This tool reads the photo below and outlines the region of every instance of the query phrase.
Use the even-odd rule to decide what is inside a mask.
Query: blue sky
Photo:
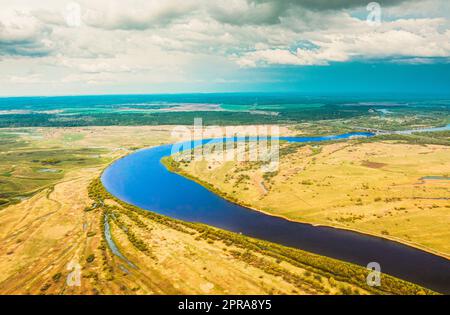
[[[324,0],[233,0],[225,1],[188,0],[76,1],[46,0],[38,1],[18,0],[14,1],[0,0],[0,96],[23,95],[122,94],[131,93],[156,93],[278,91],[321,94],[450,94],[450,0],[391,0],[368,6],[369,1],[357,0],[328,1]]]
[[[220,92],[233,91],[266,91],[297,92],[308,94],[383,94],[443,95],[450,96],[450,64],[436,61],[429,64],[397,64],[388,62],[383,61],[333,63],[327,66],[274,66],[258,68],[246,68],[224,75],[228,79],[221,83],[208,83],[208,78],[213,82],[213,74],[206,78],[204,83],[187,85],[183,91],[216,91]]]

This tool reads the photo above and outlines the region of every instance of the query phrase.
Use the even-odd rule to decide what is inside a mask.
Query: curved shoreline
[[[195,182],[211,192],[232,203],[250,210],[262,213],[266,215],[286,220],[290,222],[305,224],[316,227],[325,227],[340,230],[350,231],[358,233],[362,235],[370,236],[395,242],[404,245],[409,246],[440,257],[450,260],[450,255],[421,245],[416,243],[405,241],[399,238],[393,237],[387,237],[353,228],[323,224],[316,224],[306,221],[296,220],[280,215],[261,210],[244,203],[231,199],[221,191],[215,188],[214,189],[210,188],[210,184],[196,177],[191,175],[184,172],[178,172],[162,161],[164,159],[170,156],[162,158],[161,163],[171,172],[177,174]]]
[[[393,239],[384,238],[360,231],[329,226],[317,225],[290,220],[241,205],[234,200],[226,199],[197,181],[171,171],[164,166],[161,159],[172,156],[172,144],[140,149],[128,155],[121,157],[105,169],[101,177],[102,184],[110,194],[122,201],[142,209],[186,222],[195,222],[280,245],[295,248],[321,256],[364,266],[371,261],[378,261],[383,267],[384,273],[443,293],[450,292],[450,266],[448,257]],[[294,142],[307,142],[313,140],[299,138]],[[346,134],[339,136],[346,139],[352,134]],[[319,141],[331,140],[327,138]]]
[[[281,260],[310,271],[317,272],[324,276],[353,284],[358,286],[365,282],[366,276],[369,271],[365,268],[354,263],[322,255],[301,249],[280,244],[263,239],[259,239],[205,224],[181,220],[160,214],[151,210],[139,208],[119,199],[107,191],[102,182],[100,176],[97,181],[101,185],[102,189],[94,193],[102,200],[111,199],[117,202],[126,211],[132,211],[143,215],[169,227],[173,227],[172,224],[163,223],[167,221],[172,223],[179,224],[202,233],[207,236],[212,235],[212,240],[217,241],[217,237],[222,241],[242,245],[244,249],[249,246],[253,250],[261,254],[273,258]],[[364,289],[374,295],[385,294],[416,295],[418,294],[435,295],[443,294],[410,281],[399,278],[386,273],[381,273],[382,281],[387,281],[388,285],[381,287],[365,287]],[[94,185],[97,180],[93,180]]]

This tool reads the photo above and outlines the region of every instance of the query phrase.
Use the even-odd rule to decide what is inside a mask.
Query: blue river
[[[446,294],[450,294],[450,260],[394,241],[350,231],[289,221],[282,218],[271,216],[227,201],[193,181],[168,171],[161,162],[161,158],[171,155],[173,145],[164,145],[138,151],[116,161],[103,172],[102,179],[103,185],[111,194],[128,203],[153,212],[189,222],[199,222],[234,232],[311,252],[364,266],[371,262],[378,262],[383,272]],[[318,137],[280,137],[280,140],[292,142],[316,142],[350,138],[356,136],[372,136],[372,133],[351,133],[336,136]],[[205,140],[195,144],[200,145],[210,141]],[[238,138],[234,141],[243,140]]]

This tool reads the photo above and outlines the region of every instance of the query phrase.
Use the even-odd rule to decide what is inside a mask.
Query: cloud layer
[[[368,1],[356,0],[339,1],[319,0],[233,0],[225,1],[189,0],[157,0],[108,1],[104,0],[68,2],[55,0],[33,1],[18,0],[13,2],[0,0],[0,82],[11,84],[49,82],[59,82],[87,84],[120,84],[121,80],[133,83],[175,82],[201,79],[210,76],[204,74],[214,71],[220,74],[234,69],[279,66],[324,66],[334,63],[354,61],[371,62],[426,63],[447,61],[450,55],[450,6],[447,0],[428,0],[424,1],[406,0],[381,1],[381,25],[371,25],[366,22]]]

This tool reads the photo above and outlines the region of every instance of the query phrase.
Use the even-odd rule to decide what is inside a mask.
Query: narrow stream
[[[102,175],[102,181],[106,189],[116,197],[135,206],[178,219],[193,222],[199,222],[238,233],[334,258],[364,266],[371,262],[378,262],[383,272],[443,293],[450,294],[450,260],[394,241],[340,229],[293,222],[246,208],[227,201],[193,181],[168,171],[160,162],[161,158],[171,155],[172,144],[138,151],[113,163]],[[312,142],[345,139],[357,136],[373,136],[369,133],[351,133],[337,136],[307,138],[289,137],[279,139],[292,142]]]

